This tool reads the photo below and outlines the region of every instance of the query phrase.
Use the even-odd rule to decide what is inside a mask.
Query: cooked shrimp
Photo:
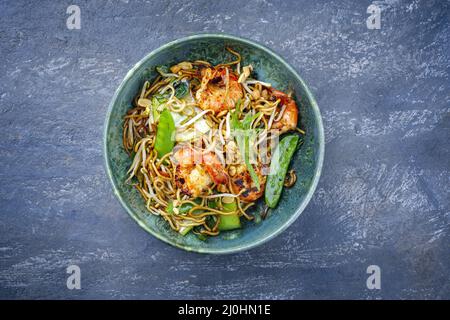
[[[186,146],[179,149],[173,156],[176,164],[175,175],[175,182],[177,187],[181,189],[182,193],[193,197],[197,197],[207,193],[213,183],[220,184],[226,184],[228,181],[228,176],[217,156],[212,152],[202,155],[202,153],[194,150]]]
[[[271,94],[274,99],[280,99],[280,107],[283,108],[284,106],[284,111],[281,117],[278,121],[274,121],[271,128],[280,130],[282,134],[283,133],[288,131],[293,130],[297,127],[298,117],[298,107],[293,99],[283,92],[276,90],[272,90]]]
[[[260,166],[254,166],[259,179],[260,185],[259,191],[254,183],[246,166],[242,164],[234,167],[235,171],[231,179],[231,183],[232,191],[236,194],[241,192],[240,199],[245,202],[251,202],[255,201],[262,196],[264,192],[264,188],[266,180],[266,177],[262,175]]]
[[[203,156],[203,161],[206,170],[216,184],[226,184],[228,181],[228,177],[222,164],[214,153],[211,152],[204,155]]]
[[[244,96],[241,86],[238,82],[238,77],[229,67],[220,67],[218,68],[206,68],[202,70],[202,80],[200,89],[196,92],[196,98],[201,109],[206,110],[213,110],[216,114],[224,110],[228,110],[234,108],[237,101]]]

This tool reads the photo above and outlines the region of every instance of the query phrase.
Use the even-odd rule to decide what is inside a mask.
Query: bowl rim
[[[113,187],[114,194],[130,216],[146,231],[158,239],[175,247],[191,252],[215,254],[223,254],[236,253],[254,248],[276,237],[289,227],[298,218],[310,201],[317,187],[321,174],[324,160],[325,146],[324,131],[321,114],[317,102],[305,82],[300,76],[295,69],[280,56],[265,46],[248,39],[223,33],[199,33],[174,40],[167,43],[150,52],[137,62],[127,73],[114,94],[108,106],[103,131],[103,149],[104,165],[109,179]],[[217,249],[192,247],[178,243],[149,228],[134,212],[128,205],[122,197],[114,180],[107,148],[107,135],[110,124],[111,114],[115,103],[119,94],[132,77],[135,71],[139,68],[149,59],[153,56],[173,46],[174,45],[195,40],[207,39],[210,38],[237,41],[257,48],[272,56],[285,66],[301,84],[311,105],[315,117],[317,121],[319,146],[318,155],[318,161],[312,182],[305,197],[296,210],[281,226],[269,234],[248,244],[235,246],[234,247]]]

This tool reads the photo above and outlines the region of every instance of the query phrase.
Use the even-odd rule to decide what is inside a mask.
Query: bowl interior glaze
[[[206,253],[229,253],[245,250],[260,244],[274,237],[290,225],[301,213],[311,198],[320,177],[324,153],[324,139],[323,128],[319,109],[312,95],[303,81],[294,70],[280,57],[268,49],[249,40],[221,34],[203,34],[180,39],[167,44],[152,52],[135,65],[128,73],[116,92],[109,106],[104,133],[104,152],[107,173],[113,185],[115,194],[129,214],[137,221],[140,226],[158,238],[170,244],[185,250]],[[183,237],[172,230],[162,218],[149,214],[146,210],[144,201],[136,190],[125,182],[131,161],[122,146],[122,119],[129,108],[134,97],[139,91],[145,80],[152,80],[156,76],[155,67],[161,65],[169,66],[184,60],[205,60],[215,64],[234,59],[225,49],[228,45],[242,55],[242,65],[252,64],[258,80],[269,82],[276,88],[284,91],[292,89],[300,111],[299,125],[306,133],[303,144],[296,153],[291,164],[292,168],[296,170],[298,179],[294,187],[284,190],[278,206],[263,222],[244,222],[241,230],[224,232],[217,236],[201,242],[193,233]],[[250,212],[257,213],[261,212],[262,202]]]

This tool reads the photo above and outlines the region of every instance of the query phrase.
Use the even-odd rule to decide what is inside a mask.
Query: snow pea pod
[[[157,126],[156,139],[154,148],[158,153],[158,157],[161,158],[168,153],[172,151],[175,143],[174,134],[175,130],[175,126],[174,121],[171,114],[169,110],[166,109],[161,112],[159,119],[159,122]]]
[[[265,190],[265,201],[269,208],[275,208],[280,198],[287,171],[292,157],[295,151],[298,144],[299,138],[297,135],[288,135],[283,138],[279,143],[274,153],[270,166],[270,173],[267,179]]]
[[[235,134],[242,134],[243,137],[236,136],[235,139],[250,175],[258,191],[260,190],[260,182],[258,176],[255,171],[251,163],[249,158],[250,142],[250,133],[254,136],[257,132],[251,129],[251,124],[254,120],[260,116],[260,112],[254,115],[250,113],[247,114],[241,122],[239,119],[241,101],[240,98],[236,104],[236,109],[231,115],[231,128],[236,131]]]

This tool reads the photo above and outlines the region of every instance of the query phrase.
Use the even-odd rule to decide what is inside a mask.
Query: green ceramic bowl
[[[222,34],[201,34],[173,41],[155,50],[146,56],[129,71],[112,98],[106,117],[104,136],[104,151],[107,173],[111,181],[116,195],[129,214],[142,228],[163,241],[185,250],[206,253],[229,253],[241,251],[257,246],[273,238],[287,228],[302,212],[310,200],[319,180],[324,156],[324,138],[323,127],[319,109],[314,98],[304,82],[293,68],[279,56],[265,47],[249,40]],[[125,183],[127,170],[132,162],[122,147],[122,118],[130,106],[132,100],[146,80],[155,77],[155,65],[171,65],[184,60],[205,60],[215,64],[231,60],[232,56],[225,50],[228,45],[242,55],[243,65],[252,64],[259,80],[269,82],[279,90],[293,89],[300,112],[300,127],[306,131],[303,145],[296,153],[291,165],[297,172],[298,180],[294,187],[284,190],[278,206],[265,220],[258,222],[245,222],[241,230],[224,232],[218,236],[202,241],[192,234],[182,236],[172,230],[162,218],[148,214],[145,208],[145,204],[139,193],[132,187]],[[262,203],[252,211],[257,214],[261,211]]]

